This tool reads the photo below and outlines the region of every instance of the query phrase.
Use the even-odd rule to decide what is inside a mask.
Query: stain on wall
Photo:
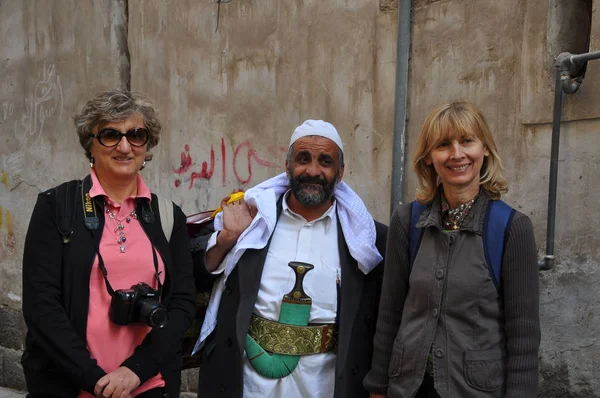
[[[0,257],[5,256],[10,256],[15,255],[16,251],[17,244],[14,229],[14,217],[12,213],[7,209],[0,207]]]

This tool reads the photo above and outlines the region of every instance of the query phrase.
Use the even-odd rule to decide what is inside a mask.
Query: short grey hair
[[[147,153],[145,158],[146,162],[152,160],[153,155],[149,150],[158,144],[161,130],[161,125],[156,111],[153,104],[147,97],[140,93],[126,90],[117,89],[100,93],[86,103],[80,114],[74,116],[73,118],[80,144],[84,150],[87,158],[91,160],[91,149],[93,137],[91,135],[94,128],[100,128],[109,123],[123,121],[134,115],[138,115],[143,121],[149,135],[149,140],[147,144]]]

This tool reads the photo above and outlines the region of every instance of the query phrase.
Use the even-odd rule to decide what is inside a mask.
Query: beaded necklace
[[[134,208],[129,215],[122,219],[118,219],[110,207],[110,203],[105,202],[105,210],[109,217],[117,222],[117,226],[113,231],[118,234],[117,244],[121,245],[120,246],[120,253],[125,253],[125,247],[126,237],[124,231],[125,226],[123,224],[124,220],[127,224],[130,223],[132,218],[137,220],[137,214]]]
[[[467,202],[460,205],[456,209],[451,209],[446,199],[442,196],[442,202],[441,207],[443,214],[443,225],[444,229],[453,230],[458,230],[461,226],[467,215],[469,211],[472,207],[476,200],[477,196]]]

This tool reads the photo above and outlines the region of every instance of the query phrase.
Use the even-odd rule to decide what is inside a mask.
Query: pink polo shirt
[[[126,251],[121,254],[116,229],[118,221],[110,218],[108,214],[104,214],[105,222],[99,249],[107,271],[107,277],[113,289],[128,289],[139,282],[144,282],[157,290],[157,283],[154,278],[155,272],[151,244],[139,221],[130,216],[135,207],[135,197],[128,197],[120,205],[111,200],[106,194],[92,168],[91,175],[93,185],[90,191],[90,197],[103,196],[116,216],[120,220],[130,217],[130,222],[122,221],[126,238],[125,245]],[[96,257],[91,272],[89,284],[89,308],[87,322],[86,343],[91,356],[97,360],[99,366],[107,373],[117,369],[123,361],[132,355],[136,347],[141,344],[146,335],[152,330],[145,324],[136,323],[125,326],[114,324],[109,318],[109,312],[111,297],[108,292]],[[132,392],[131,396],[136,396],[151,389],[166,386],[162,375],[158,373]],[[137,183],[137,197],[151,198],[151,192],[138,174]],[[164,264],[157,251],[159,271],[161,271],[161,283],[164,283]],[[81,391],[78,397],[93,398],[91,394]]]

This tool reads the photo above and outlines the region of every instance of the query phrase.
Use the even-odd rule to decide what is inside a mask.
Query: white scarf
[[[215,282],[199,338],[195,345],[193,353],[197,352],[206,338],[215,328],[220,303],[226,280],[234,269],[238,261],[247,249],[263,249],[266,245],[275,228],[277,220],[277,201],[289,188],[289,181],[286,173],[282,173],[248,190],[243,197],[249,205],[257,206],[257,214],[248,227],[240,236],[236,244],[226,258],[224,274]],[[334,196],[337,202],[337,209],[339,221],[351,256],[358,262],[358,267],[363,273],[367,274],[377,266],[383,259],[375,245],[376,237],[376,230],[373,218],[360,198],[345,182],[339,182],[334,189]],[[216,231],[223,229],[222,212],[215,217],[214,226]]]

